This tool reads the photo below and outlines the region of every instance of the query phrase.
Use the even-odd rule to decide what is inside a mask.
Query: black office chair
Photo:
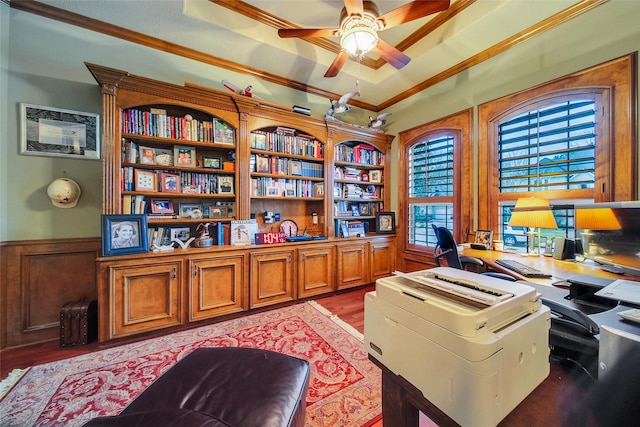
[[[455,240],[450,230],[445,227],[439,227],[432,223],[432,225],[437,241],[437,243],[434,249],[434,258],[438,267],[442,266],[441,258],[443,259],[448,267],[476,272],[509,281],[515,281],[515,278],[506,274],[497,272],[487,271],[484,263],[481,259],[464,255],[459,255]]]

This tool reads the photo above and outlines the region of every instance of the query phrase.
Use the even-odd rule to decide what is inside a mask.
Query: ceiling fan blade
[[[395,26],[439,12],[448,8],[450,4],[450,0],[417,0],[404,5],[384,14],[377,19],[384,22],[384,29],[390,28]]]
[[[278,35],[282,38],[286,38],[297,37],[302,38],[325,37],[329,37],[334,36],[337,29],[309,29],[296,28],[292,29],[278,29]]]
[[[410,62],[410,58],[402,52],[383,40],[379,39],[377,44],[373,50],[376,53],[386,61],[397,69],[401,69]]]
[[[349,57],[349,53],[345,50],[341,50],[327,71],[324,76],[328,78],[336,76],[344,65],[346,61]]]
[[[364,8],[363,4],[363,0],[344,0],[345,7],[348,15],[356,14],[357,15],[363,15]]]

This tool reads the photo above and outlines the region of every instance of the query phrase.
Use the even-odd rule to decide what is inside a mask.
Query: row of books
[[[334,182],[333,191],[334,197],[357,199],[382,199],[384,190],[381,186],[373,185],[354,184],[348,183]]]
[[[195,119],[189,115],[179,117],[170,115],[163,109],[151,108],[147,111],[134,108],[123,110],[122,117],[122,133],[168,138],[184,140],[235,144],[235,130],[223,121],[214,118],[210,121],[203,121]]]
[[[338,144],[334,149],[334,160],[339,161],[369,165],[384,165],[384,155],[373,146],[366,144],[359,144],[353,147],[345,144]]]
[[[307,198],[312,197],[318,192],[318,188],[314,186],[314,182],[307,180],[261,177],[251,178],[251,197],[298,197]],[[324,185],[315,183],[315,185]]]
[[[250,172],[267,173],[274,174],[293,175],[317,178],[323,178],[324,174],[324,167],[322,163],[316,163],[275,156],[258,155],[252,154],[250,158]]]
[[[324,158],[324,145],[313,137],[305,135],[296,135],[293,133],[283,132],[252,131],[250,137],[250,145],[251,149],[270,151],[317,158]]]

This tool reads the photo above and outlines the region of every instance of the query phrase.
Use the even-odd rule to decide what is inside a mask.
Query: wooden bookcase
[[[308,117],[269,102],[190,84],[180,86],[152,80],[94,64],[86,64],[103,91],[103,214],[137,213],[135,209],[145,205],[150,229],[188,230],[194,236],[200,223],[228,224],[233,220],[255,220],[260,231],[278,231],[281,221],[294,221],[300,234],[323,236],[327,239],[258,246],[215,245],[204,248],[177,249],[171,252],[98,257],[96,267],[99,308],[99,340],[103,342],[209,320],[217,317],[369,283],[392,273],[395,267],[395,235],[375,234],[375,212],[389,206],[387,167],[392,137],[376,130]],[[369,204],[371,212],[358,218],[369,223],[370,235],[346,239],[334,237],[335,206],[345,201]],[[352,183],[334,176],[337,168],[357,168],[362,174],[379,176],[379,182],[358,180],[356,186],[374,185],[376,198],[355,201],[333,196],[333,186]],[[174,214],[156,215],[150,209],[163,210],[167,202],[173,205]],[[344,158],[346,152],[361,150],[356,161]],[[280,220],[265,220],[265,212],[279,213]],[[144,160],[148,149],[153,160]],[[182,152],[188,160],[180,161]]]

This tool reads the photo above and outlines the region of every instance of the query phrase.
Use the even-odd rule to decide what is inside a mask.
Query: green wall
[[[128,71],[135,74],[177,84],[191,82],[215,88],[220,86],[220,80],[245,81],[246,77],[227,71],[11,9],[4,2],[0,5],[0,241],[64,238],[69,237],[95,237],[100,235],[101,187],[101,163],[97,161],[60,159],[19,155],[20,122],[19,103],[26,103],[101,114],[101,95],[99,89],[83,62],[89,62]],[[511,50],[443,82],[388,109],[393,115],[387,132],[394,134],[420,124],[538,84],[543,82],[629,53],[640,50],[640,0],[613,0],[603,6],[517,46]],[[75,209],[54,208],[46,194],[48,184],[65,173],[80,184],[83,194]],[[326,99],[259,81],[262,90],[283,105],[305,105],[323,114],[329,104]],[[391,161],[392,188],[397,188],[397,162]],[[397,207],[397,198],[392,194],[392,208]],[[394,141],[393,155],[397,158],[397,145]],[[366,118],[370,113],[353,111]]]

